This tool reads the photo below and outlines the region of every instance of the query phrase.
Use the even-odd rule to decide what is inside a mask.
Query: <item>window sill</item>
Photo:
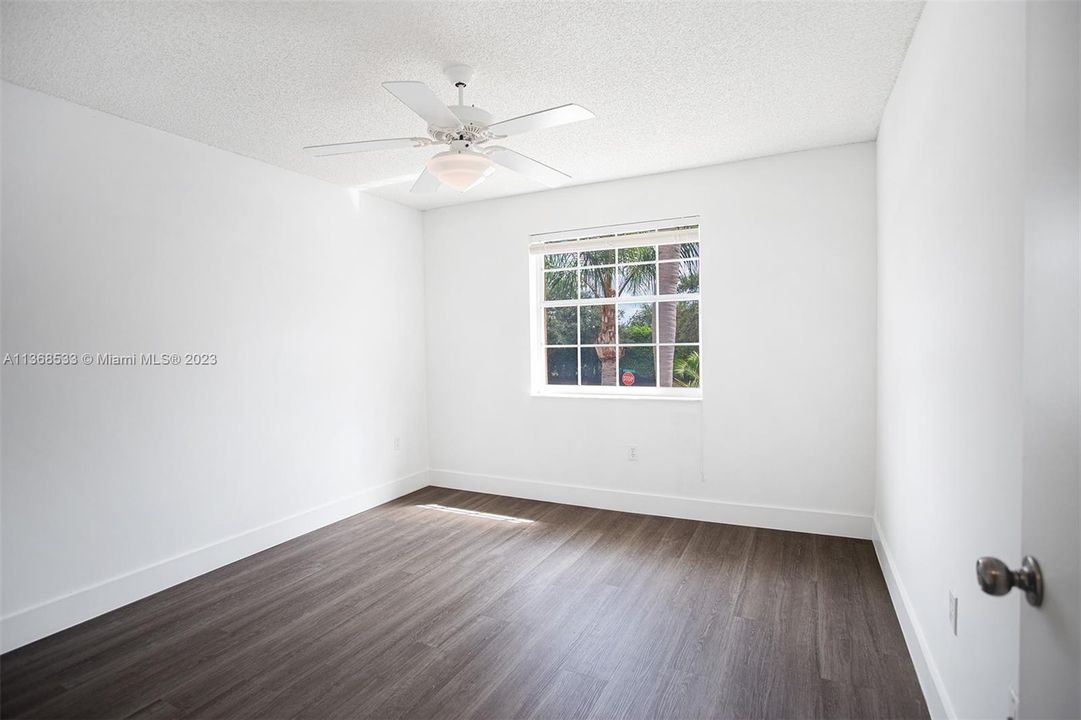
[[[629,394],[578,393],[531,391],[531,397],[542,398],[608,400],[624,401],[631,400],[662,401],[689,402],[701,402],[703,398],[699,395],[663,395]]]

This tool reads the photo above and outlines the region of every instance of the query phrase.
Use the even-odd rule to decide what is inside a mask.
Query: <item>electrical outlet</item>
[[[1009,688],[1008,709],[1007,720],[1016,720],[1018,716],[1018,712],[1019,698],[1016,690],[1011,686]]]
[[[393,448],[396,452],[401,450],[401,437],[395,437],[393,441]]]
[[[949,602],[949,621],[952,632],[955,637],[958,633],[958,599],[951,590],[948,594]]]
[[[639,462],[639,455],[638,446],[629,446],[628,449],[627,459],[631,462]]]

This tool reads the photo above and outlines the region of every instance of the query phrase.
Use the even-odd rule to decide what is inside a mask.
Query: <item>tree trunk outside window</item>
[[[658,304],[657,315],[658,343],[674,343],[676,336],[676,302],[663,302]],[[675,348],[671,345],[665,346],[658,346],[658,386],[671,388],[673,380],[673,369]],[[679,263],[661,263],[658,267],[658,295],[672,294],[676,291],[679,278]],[[675,260],[681,258],[678,245],[663,245],[658,248],[658,260]]]
[[[597,347],[596,351],[601,363],[601,385],[618,385],[618,357],[614,347]],[[615,304],[602,306],[599,337],[597,342],[610,345],[615,345],[616,327],[616,317]],[[615,293],[613,288],[612,290],[606,290],[605,295],[609,297],[614,297]]]

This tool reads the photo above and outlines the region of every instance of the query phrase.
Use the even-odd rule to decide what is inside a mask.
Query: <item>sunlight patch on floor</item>
[[[529,519],[484,512],[459,508],[450,507],[438,504],[431,503],[416,506],[418,507],[456,514],[471,516],[518,524],[531,523],[535,521]]]

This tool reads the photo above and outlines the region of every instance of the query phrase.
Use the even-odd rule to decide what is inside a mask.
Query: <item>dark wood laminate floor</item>
[[[291,541],[2,656],[0,696],[3,717],[69,718],[801,718],[928,717],[872,546],[864,541],[619,513],[428,487],[422,491]],[[429,504],[531,520],[515,522],[424,507]]]

